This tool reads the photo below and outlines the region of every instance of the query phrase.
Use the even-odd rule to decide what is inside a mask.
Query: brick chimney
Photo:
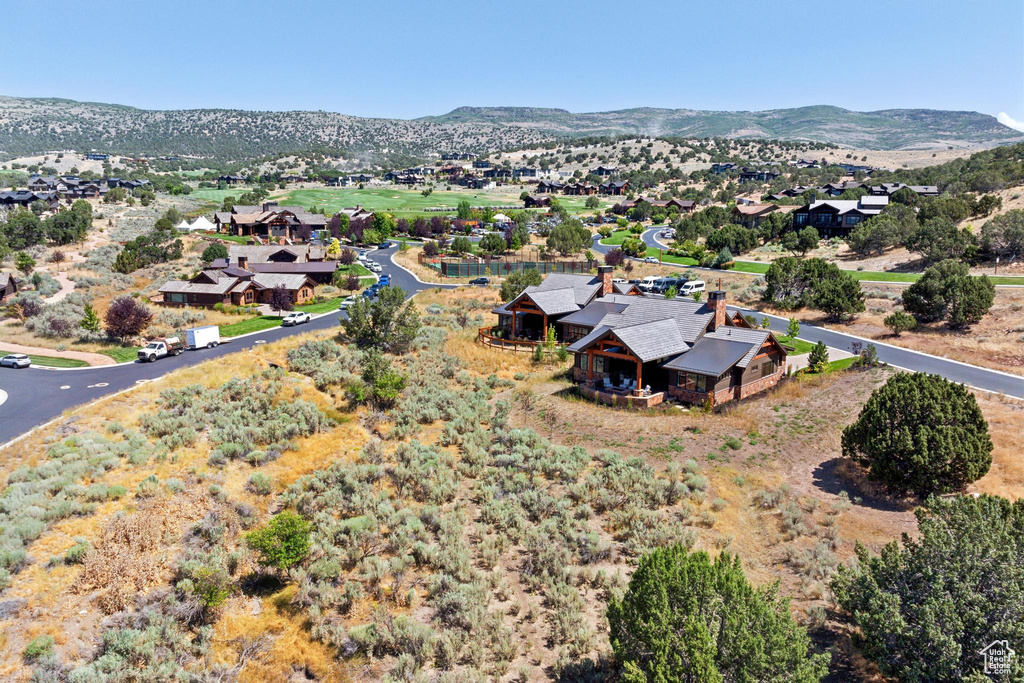
[[[599,266],[597,269],[602,284],[601,295],[602,297],[613,293],[614,290],[612,280],[613,266]]]
[[[248,256],[239,256],[237,260],[238,262],[238,267],[242,269],[247,270],[248,262]]]
[[[726,325],[727,316],[726,311],[726,292],[722,290],[713,290],[708,293],[707,307],[714,312],[714,316],[710,324],[710,331],[713,332]]]

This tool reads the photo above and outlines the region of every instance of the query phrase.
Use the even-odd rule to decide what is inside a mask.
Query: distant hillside
[[[517,107],[460,107],[445,115],[420,119],[432,123],[460,123],[499,124],[541,131],[554,136],[635,134],[649,136],[752,138],[772,138],[796,141],[828,142],[859,149],[898,149],[991,146],[1024,139],[1021,134],[997,122],[994,117],[978,113],[921,109],[856,112],[832,106],[820,106],[750,112],[708,111],[681,109],[636,108],[609,112],[573,113],[560,109]]]
[[[368,166],[417,157],[425,159],[446,151],[489,151],[524,147],[555,138],[591,135],[641,134],[647,136],[758,138],[827,142],[860,149],[889,149],[992,146],[1024,139],[1022,135],[998,123],[993,117],[977,113],[928,110],[892,110],[863,113],[827,106],[754,112],[722,112],[641,108],[610,112],[575,114],[565,110],[522,107],[461,107],[445,115],[411,120],[365,118],[320,111],[275,112],[210,109],[155,111],[117,105],[54,99],[0,97],[0,158],[12,158],[63,149],[133,155],[195,155],[223,161],[244,161],[299,152],[322,152],[340,155]]]
[[[547,138],[542,132],[478,122],[435,122],[364,118],[322,111],[296,111],[282,112],[209,109],[156,111],[116,105],[58,99],[0,97],[0,159],[31,155],[51,150],[70,149],[132,155],[197,155],[224,161],[241,161],[295,152],[322,151],[365,160],[366,164],[382,163],[393,157],[429,157],[444,151],[483,151],[530,144]]]

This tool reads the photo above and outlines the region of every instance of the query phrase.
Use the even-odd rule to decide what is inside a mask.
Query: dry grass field
[[[832,680],[875,680],[828,609],[827,578],[837,563],[850,560],[855,540],[875,550],[902,532],[914,533],[910,501],[892,501],[868,487],[840,461],[839,436],[870,393],[892,372],[882,367],[785,382],[777,391],[714,414],[668,408],[643,412],[620,411],[574,398],[557,362],[535,364],[528,356],[485,348],[474,343],[476,326],[490,321],[487,311],[498,300],[494,288],[425,291],[414,300],[427,323],[447,328],[444,354],[458,359],[464,371],[462,400],[471,401],[473,382],[495,385],[490,404],[509,402],[509,426],[533,429],[554,447],[580,447],[591,457],[607,448],[643,464],[658,479],[682,470],[693,488],[685,500],[656,511],[672,529],[677,523],[696,549],[737,552],[755,583],[779,582],[797,617],[808,625],[818,646],[833,651]],[[283,492],[302,489],[304,476],[360,462],[373,442],[390,451],[416,441],[461,462],[467,451],[450,441],[446,421],[424,422],[407,437],[376,439],[398,425],[399,418],[346,407],[345,392],[333,384],[319,390],[314,380],[292,371],[283,376],[275,404],[308,401],[332,420],[324,430],[293,439],[293,447],[257,467],[236,459],[215,466],[212,435],[82,477],[82,487],[124,486],[127,496],[101,501],[90,513],[61,518],[49,525],[29,547],[29,559],[0,597],[0,679],[27,682],[31,671],[20,653],[35,636],[52,635],[60,660],[71,666],[89,661],[102,633],[120,622],[116,610],[168,598],[180,557],[195,550],[198,532],[208,533],[212,519],[222,519],[220,547],[238,555],[237,588],[212,617],[209,649],[201,663],[229,680],[378,680],[396,665],[394,653],[346,658],[319,636],[326,624],[303,606],[301,583],[254,582],[255,562],[243,549],[243,529],[233,511],[247,505],[258,524],[281,509]],[[524,570],[534,551],[519,543],[504,546],[488,526],[474,478],[464,477],[441,509],[467,518],[460,534],[475,571],[491,587],[485,601],[490,627],[514,637],[510,644],[490,644],[478,655],[468,649],[454,670],[504,680],[549,678],[564,665],[559,618]],[[145,431],[162,393],[195,384],[215,390],[235,378],[247,378],[276,364],[289,367],[289,351],[333,333],[321,330],[187,369],[77,410],[0,454],[0,482],[11,483],[27,468],[46,463],[48,450],[67,439],[97,432],[115,440],[135,430]],[[574,640],[575,658],[596,660],[609,651],[603,612],[609,590],[622,585],[636,560],[614,514],[598,514],[588,521],[596,542],[612,551],[590,565],[571,567],[578,602],[564,613],[578,613],[584,640]],[[1017,498],[1024,489],[1024,468],[1017,457],[1018,427],[1024,417],[1022,403],[978,396],[995,444],[993,468],[970,489]],[[331,611],[328,623],[349,629],[380,618],[380,609],[430,624],[434,613],[426,587],[432,570],[422,566],[403,579],[414,591],[400,600],[385,580],[383,594],[360,601],[348,612]],[[83,540],[94,548],[81,565],[52,560]],[[429,381],[434,371],[404,359],[413,387]],[[399,480],[384,479],[379,490],[409,506]],[[557,499],[569,493],[549,475],[536,480]],[[250,481],[255,472],[267,476],[270,489],[257,493]],[[427,347],[415,355],[434,359]]]

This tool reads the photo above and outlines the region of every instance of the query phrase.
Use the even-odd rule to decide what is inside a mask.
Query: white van
[[[655,283],[659,278],[658,276],[647,276],[642,279],[637,283],[637,287],[642,291],[647,292],[651,291]]]
[[[706,290],[706,283],[702,280],[690,280],[678,287],[678,294],[684,296],[689,296],[696,292],[702,292]]]

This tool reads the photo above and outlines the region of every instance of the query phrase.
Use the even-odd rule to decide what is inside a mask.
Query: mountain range
[[[828,142],[857,149],[890,149],[958,147],[988,147],[1024,140],[1021,134],[980,113],[917,109],[857,112],[827,105],[753,112],[642,108],[593,113],[574,113],[561,109],[521,107],[460,107],[444,115],[411,120],[359,117],[323,111],[254,111],[221,109],[149,110],[120,105],[51,98],[23,98],[0,96],[0,158],[8,159],[56,150],[96,151],[128,155],[193,155],[234,162],[301,152],[326,152],[368,165],[415,158],[427,159],[443,151],[484,151],[519,148],[560,138],[605,135],[759,138]]]

